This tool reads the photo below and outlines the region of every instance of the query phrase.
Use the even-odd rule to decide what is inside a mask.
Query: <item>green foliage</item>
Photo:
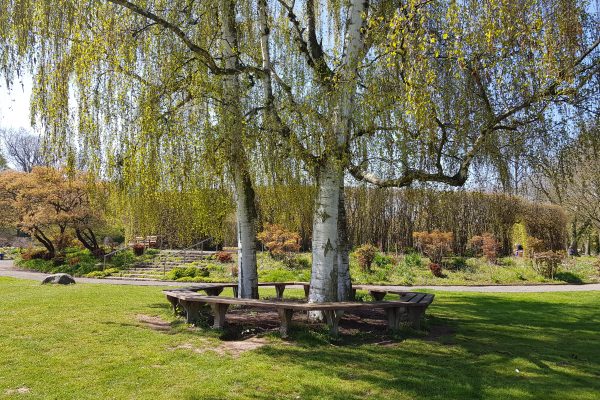
[[[295,270],[310,269],[311,267],[311,263],[309,258],[305,256],[299,256],[286,257],[281,261],[287,269]]]
[[[421,255],[416,252],[412,252],[405,254],[402,260],[403,265],[407,268],[417,268],[422,267],[423,263]]]
[[[457,256],[446,259],[443,260],[443,267],[449,270],[454,271],[464,270],[467,266],[467,259],[468,258]]]
[[[196,266],[191,266],[187,267],[179,267],[171,269],[166,275],[166,279],[176,281],[183,280],[189,280],[186,278],[207,278],[210,274],[208,269],[195,267]]]
[[[123,250],[116,253],[111,256],[110,257],[109,261],[111,265],[118,269],[122,269],[127,267],[131,265],[135,260],[135,256],[132,250],[126,249],[128,250]]]
[[[395,259],[391,256],[388,256],[380,252],[377,252],[374,257],[373,260],[373,264],[376,266],[380,268],[389,268],[393,267],[397,263]]]
[[[116,268],[109,268],[105,270],[103,270],[93,271],[85,275],[86,277],[93,278],[105,278],[112,275],[119,274],[120,270]]]

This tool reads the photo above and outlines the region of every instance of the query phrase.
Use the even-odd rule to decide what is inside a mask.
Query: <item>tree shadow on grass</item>
[[[532,296],[521,299],[482,295],[478,297],[454,295],[450,300],[431,306],[429,323],[431,327],[448,324],[457,330],[449,346],[412,339],[389,346],[355,345],[350,342],[340,346],[311,331],[298,330],[292,337],[298,346],[264,347],[258,351],[272,358],[274,364],[296,364],[309,371],[314,371],[314,380],[298,383],[301,398],[355,399],[369,397],[368,388],[376,387],[377,397],[387,397],[386,393],[401,394],[410,398],[446,399],[511,398],[568,398],[593,397],[593,389],[600,375],[600,344],[598,336],[600,329],[600,310],[590,303],[564,305],[556,302],[538,301]],[[335,386],[330,382],[339,380],[348,381],[347,388],[332,394],[326,388]]]
[[[555,274],[555,279],[566,282],[572,284],[583,284],[583,283],[582,279],[578,276],[570,272],[562,271],[564,272],[559,272]]]

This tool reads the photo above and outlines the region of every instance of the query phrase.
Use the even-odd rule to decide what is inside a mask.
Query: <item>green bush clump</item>
[[[384,254],[377,252],[373,260],[373,264],[381,268],[388,268],[392,266],[396,263],[393,257],[384,255]]]
[[[508,267],[512,267],[516,266],[516,262],[514,258],[512,257],[504,257],[497,260],[498,265]]]
[[[420,268],[423,264],[422,258],[419,253],[415,252],[411,252],[406,254],[403,259],[403,265],[408,268]]]
[[[178,267],[173,269],[166,274],[167,279],[177,281],[183,278],[198,278],[202,277],[203,278],[208,277],[210,273],[207,269],[203,268],[198,268],[194,266],[187,267]]]
[[[118,269],[123,269],[127,267],[133,263],[135,259],[134,253],[130,250],[123,250],[110,256],[110,264],[114,267]]]
[[[87,274],[86,273],[86,277],[93,278],[104,278],[111,275],[119,273],[119,270],[115,268],[108,268],[110,269],[103,270],[93,271]]]
[[[467,266],[467,258],[458,256],[454,256],[456,257],[451,257],[444,260],[443,264],[444,268],[445,268],[451,271],[457,271],[464,270]]]
[[[311,264],[309,259],[307,257],[301,256],[297,256],[295,257],[287,257],[283,259],[283,263],[285,267],[292,270],[296,270],[309,269],[311,268]]]

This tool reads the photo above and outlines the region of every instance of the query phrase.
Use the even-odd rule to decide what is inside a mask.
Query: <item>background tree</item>
[[[8,161],[17,169],[26,172],[31,172],[34,167],[45,165],[45,161],[42,152],[41,143],[39,137],[30,133],[25,128],[15,129],[4,129],[0,132],[8,157]]]

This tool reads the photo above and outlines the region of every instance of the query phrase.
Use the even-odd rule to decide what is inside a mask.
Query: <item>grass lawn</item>
[[[521,294],[438,293],[428,313],[426,325],[430,330],[448,333],[434,339],[409,331],[384,344],[364,344],[351,338],[331,342],[323,330],[296,328],[289,342],[284,342],[275,334],[267,336],[268,345],[235,356],[209,350],[221,344],[219,333],[200,328],[191,328],[173,316],[159,288],[79,284],[70,287],[42,286],[33,281],[0,278],[0,398],[71,399],[380,399],[597,399],[600,391],[600,292]],[[158,317],[171,323],[166,332],[153,329],[138,319],[140,315]]]

